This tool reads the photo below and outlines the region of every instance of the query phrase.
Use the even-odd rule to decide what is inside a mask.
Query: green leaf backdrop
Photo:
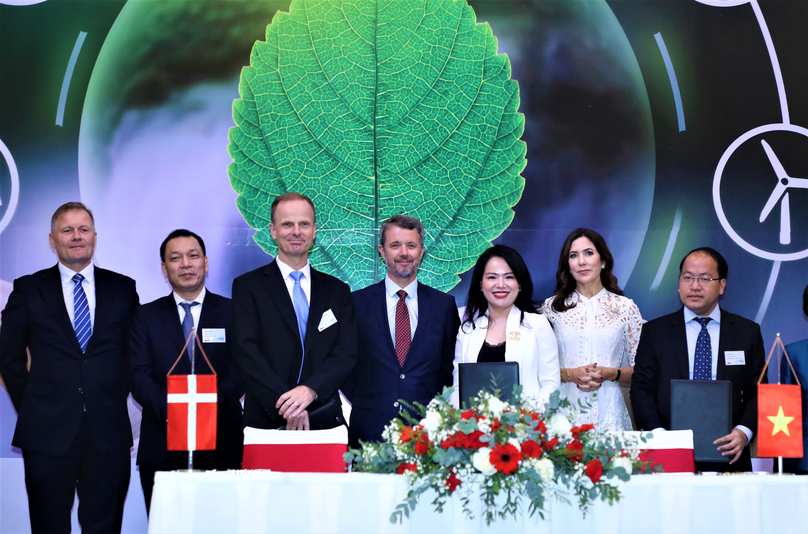
[[[294,190],[312,198],[317,209],[318,236],[309,258],[313,267],[345,280],[356,290],[382,279],[385,269],[376,250],[379,224],[394,214],[403,213],[419,218],[426,226],[426,253],[418,278],[441,290],[451,289],[489,243],[507,228],[524,187],[525,145],[521,140],[525,119],[519,112],[519,91],[506,56],[497,54],[497,41],[487,24],[477,24],[474,12],[465,0],[294,0],[288,13],[278,12],[267,29],[266,42],[255,42],[248,67],[243,68],[239,89],[241,97],[232,106],[236,126],[230,132],[230,181],[238,196],[237,205],[248,224],[257,231],[253,239],[273,256],[277,250],[269,232],[270,204],[280,194]]]

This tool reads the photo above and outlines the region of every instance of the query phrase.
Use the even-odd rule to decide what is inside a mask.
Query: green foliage
[[[311,197],[317,209],[318,236],[309,257],[312,266],[346,281],[356,290],[380,279],[385,271],[376,251],[380,223],[399,212],[419,218],[426,226],[426,254],[418,276],[426,283],[443,290],[452,288],[479,255],[510,223],[524,187],[525,144],[520,141],[525,119],[519,112],[519,86],[510,79],[510,63],[505,55],[497,55],[497,41],[487,24],[477,24],[473,9],[463,0],[428,2],[424,0],[293,0],[289,13],[279,12],[267,28],[266,41],[254,44],[249,66],[243,70],[239,89],[242,97],[233,104],[235,126],[230,133],[230,181],[239,196],[237,206],[247,222],[257,231],[253,238],[270,255],[278,252],[269,232],[271,200],[284,192],[295,191]]]

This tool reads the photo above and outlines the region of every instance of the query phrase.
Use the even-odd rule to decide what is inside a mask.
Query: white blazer
[[[508,315],[506,327],[506,345],[505,361],[519,363],[520,379],[524,396],[540,409],[544,407],[551,393],[560,388],[560,372],[557,339],[547,318],[539,313],[525,313],[524,320],[520,323],[521,311],[514,305]],[[453,385],[455,389],[451,400],[455,407],[459,406],[458,381],[458,364],[463,363],[475,363],[486,337],[488,319],[487,315],[478,317],[474,321],[475,329],[467,324],[462,324],[457,337],[454,360]],[[461,318],[465,311],[461,308]]]

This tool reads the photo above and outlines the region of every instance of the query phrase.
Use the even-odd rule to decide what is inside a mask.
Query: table
[[[778,533],[808,533],[808,477],[767,475],[701,476],[672,474],[635,476],[627,483],[621,483],[622,500],[613,507],[598,501],[584,519],[577,507],[555,500],[549,502],[545,519],[526,517],[497,521],[487,526],[478,511],[473,520],[465,519],[459,501],[448,501],[443,514],[434,513],[428,493],[415,510],[402,524],[390,524],[390,514],[406,495],[407,489],[403,476],[360,473],[342,474],[256,472],[157,472],[149,524],[149,533],[201,533],[314,532],[333,533],[525,532],[548,533],[580,532],[593,533]]]

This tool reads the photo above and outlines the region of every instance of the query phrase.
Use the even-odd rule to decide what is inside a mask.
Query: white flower
[[[492,413],[493,417],[497,418],[509,407],[508,404],[493,396],[488,399],[488,407]]]
[[[496,473],[496,470],[491,463],[490,456],[491,449],[484,447],[476,452],[472,457],[472,464],[476,469],[486,476],[490,476]]]
[[[612,464],[614,468],[623,468],[627,474],[632,475],[632,464],[630,459],[625,457],[617,457],[612,460]]]
[[[431,437],[436,433],[442,422],[442,416],[438,411],[434,410],[428,410],[426,414],[425,418],[420,421],[420,425],[426,430],[427,434]]]
[[[556,436],[562,439],[567,439],[571,438],[571,430],[572,426],[569,420],[562,414],[556,412],[548,421],[546,426],[549,434],[552,436]]]
[[[542,457],[535,462],[536,470],[540,476],[543,483],[548,483],[552,481],[554,476],[554,464],[550,459],[546,457]]]
[[[487,434],[489,433],[491,429],[490,424],[487,419],[481,419],[483,420],[478,419],[477,422],[477,426],[479,431],[484,432],[482,433]]]
[[[519,441],[515,438],[514,439],[513,437],[508,439],[508,443],[509,443],[514,446],[517,450],[521,451],[521,445]]]

